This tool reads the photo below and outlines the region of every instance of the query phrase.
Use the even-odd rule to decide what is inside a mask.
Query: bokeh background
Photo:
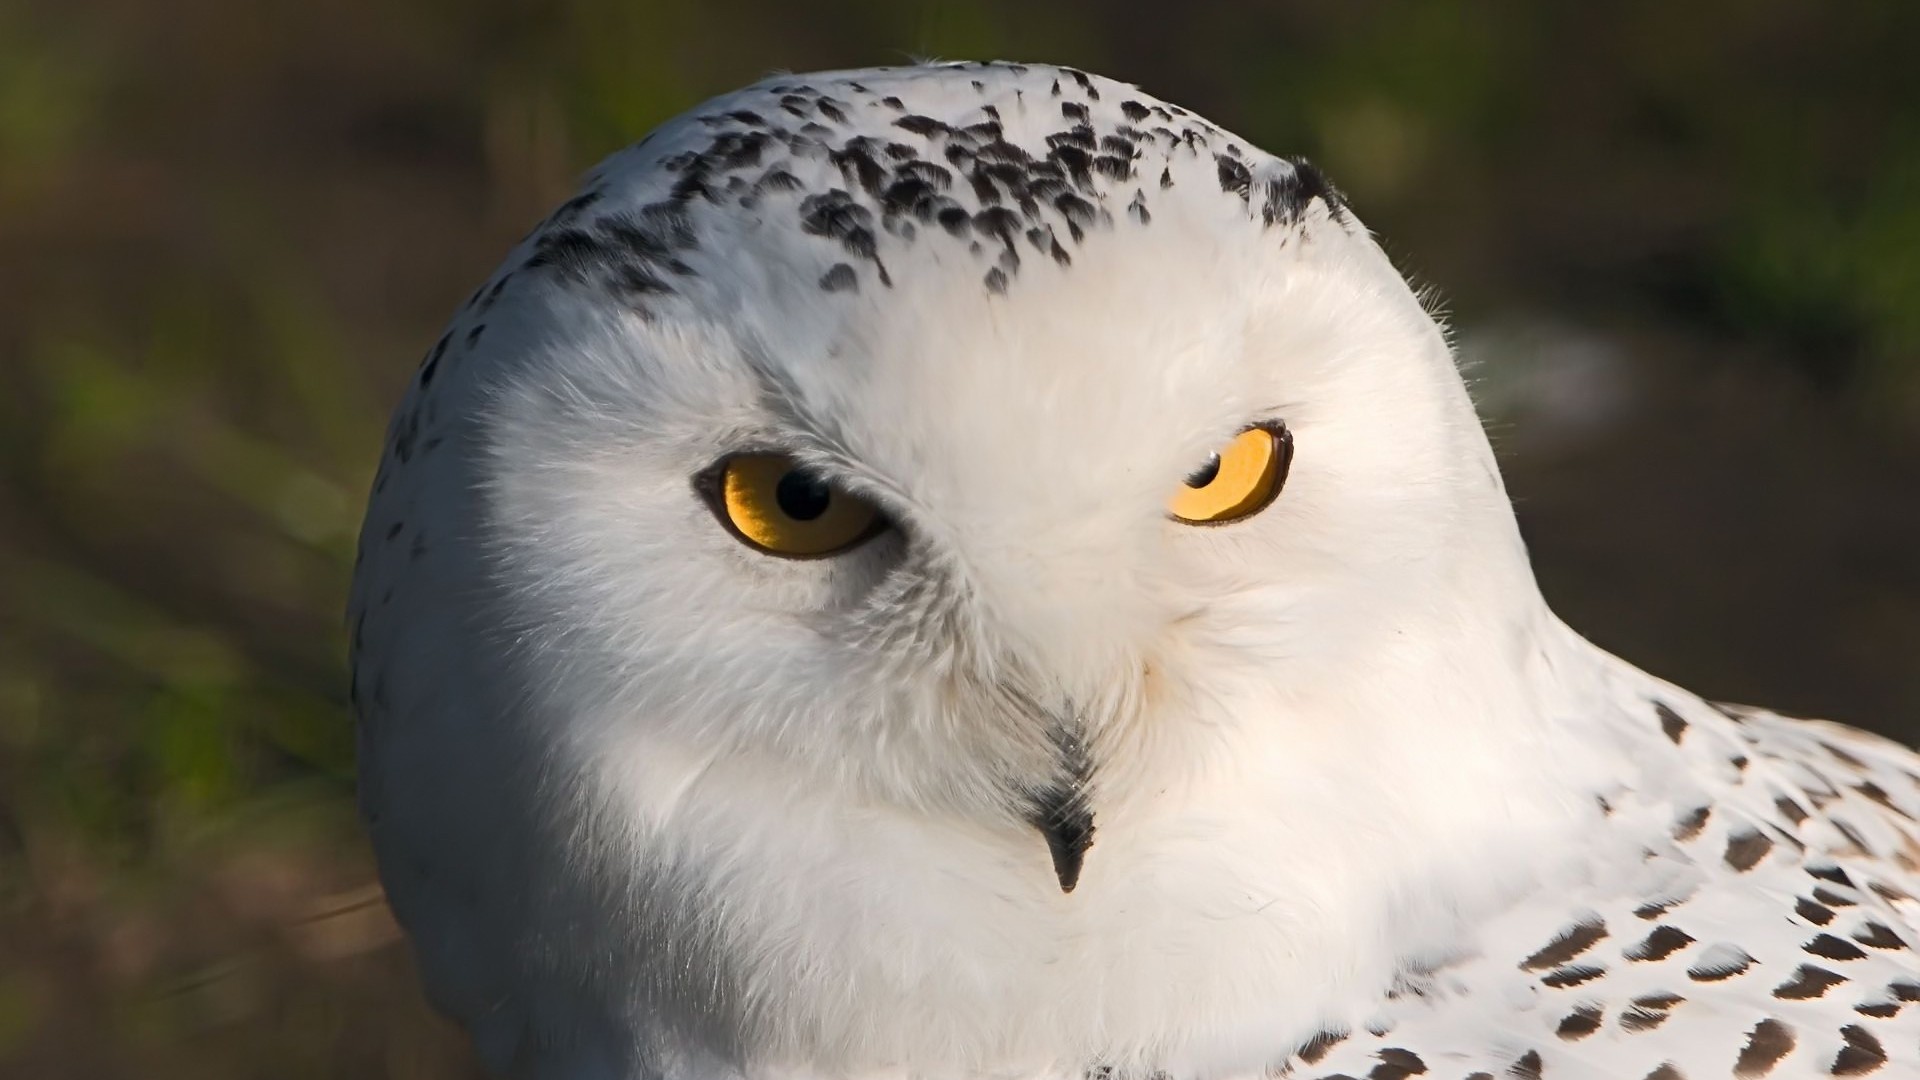
[[[444,318],[586,166],[696,102],[773,70],[897,63],[918,56],[1057,60],[1131,80],[1283,153],[1308,153],[1330,171],[1406,271],[1441,292],[1502,455],[1549,599],[1597,642],[1703,692],[1920,736],[1920,84],[1913,69],[1920,5],[1909,1],[1635,0],[1604,4],[1417,2],[844,2],[807,7],[787,0],[0,0],[0,871],[0,1077],[464,1077],[474,1073],[460,1039],[422,1005],[351,818],[351,728],[343,693],[341,613],[358,517],[390,407]]]

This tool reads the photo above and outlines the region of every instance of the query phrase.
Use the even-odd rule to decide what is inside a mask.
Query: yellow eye
[[[750,453],[728,457],[696,481],[725,525],[741,540],[762,552],[793,558],[815,558],[837,554],[873,537],[887,525],[875,505],[838,487],[817,472],[799,464],[786,454]]]
[[[1224,524],[1251,516],[1270,504],[1285,483],[1292,455],[1292,438],[1283,424],[1273,422],[1248,427],[1192,474],[1168,502],[1168,514],[1182,523],[1198,525]]]

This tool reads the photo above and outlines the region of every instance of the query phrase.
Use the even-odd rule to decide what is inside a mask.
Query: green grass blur
[[[1329,170],[1406,270],[1443,290],[1502,449],[1550,600],[1604,645],[1701,690],[1920,735],[1920,112],[1911,65],[1920,7],[1906,0],[1535,3],[846,2],[805,6],[768,0],[252,0],[0,0],[0,835],[0,1077],[449,1077],[474,1075],[461,1041],[422,1004],[355,828],[341,614],[359,515],[389,408],[443,319],[585,167],[693,103],[771,71],[903,62],[915,56],[1049,60],[1100,70],[1192,107],[1276,152],[1309,154]]]

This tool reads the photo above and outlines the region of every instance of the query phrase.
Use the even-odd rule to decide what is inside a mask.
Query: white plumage
[[[777,77],[704,106],[604,163],[469,302],[428,357],[395,420],[366,522],[352,614],[364,808],[393,904],[413,938],[430,991],[502,1073],[545,1078],[1226,1076],[1522,1077],[1920,1076],[1920,760],[1861,732],[1713,706],[1601,653],[1555,620],[1538,595],[1490,450],[1441,332],[1324,179],[1130,87],[1063,68],[965,64]],[[1211,528],[1180,507],[1227,483],[1256,485]]]

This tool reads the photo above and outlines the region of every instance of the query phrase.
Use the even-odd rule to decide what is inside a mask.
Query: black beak
[[[1095,829],[1093,817],[1087,798],[1092,769],[1081,721],[1077,715],[1071,715],[1054,723],[1052,735],[1057,750],[1055,783],[1034,794],[1029,819],[1046,841],[1062,893],[1071,893],[1077,884],[1086,851],[1092,846]]]

